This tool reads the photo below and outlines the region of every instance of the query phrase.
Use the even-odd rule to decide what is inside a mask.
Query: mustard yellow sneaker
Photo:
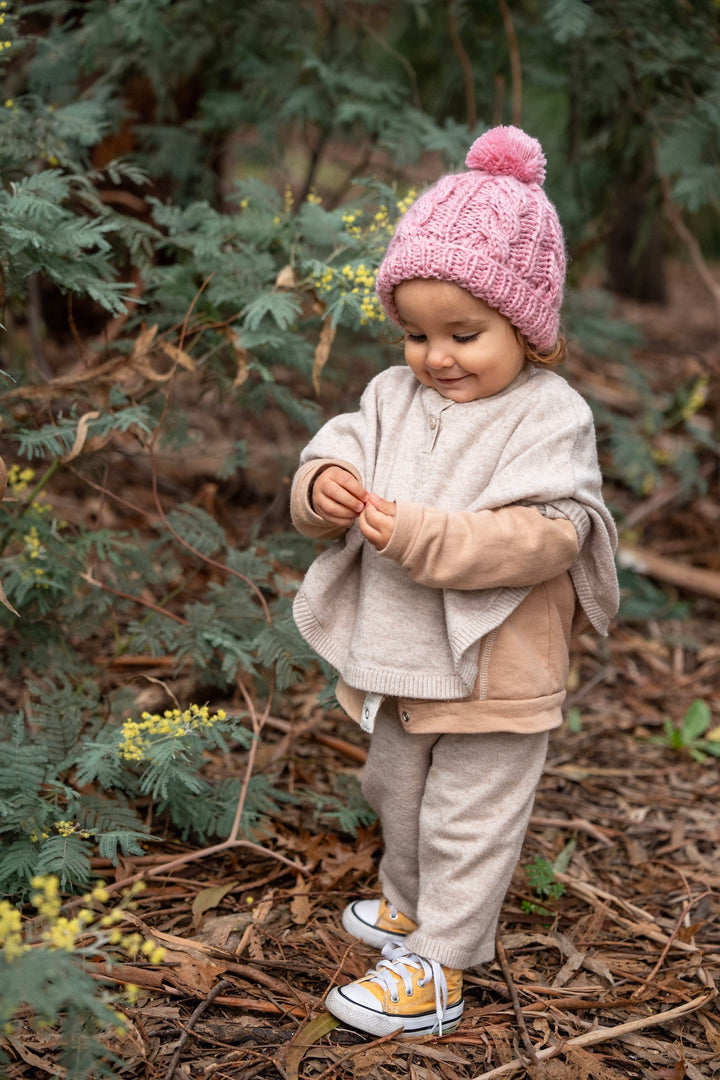
[[[453,1031],[459,1024],[464,1006],[462,994],[462,971],[444,967],[437,962],[408,952],[402,945],[388,943],[383,948],[383,960],[362,978],[342,987],[333,987],[326,1000],[326,1008],[338,1019],[365,1033],[382,1036],[396,1032],[407,1036],[442,1035]]]
[[[387,943],[401,943],[406,936],[417,928],[417,924],[400,912],[383,897],[379,899],[357,900],[348,905],[343,912],[342,925],[348,933],[372,946],[380,949]]]

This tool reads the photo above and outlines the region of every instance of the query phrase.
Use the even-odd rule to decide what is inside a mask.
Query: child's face
[[[525,361],[524,348],[510,321],[496,310],[455,283],[433,279],[412,279],[401,283],[395,288],[394,299],[405,335],[404,348],[406,362],[420,382],[435,389],[444,397],[457,402],[467,402],[497,394],[510,384],[523,368]]]

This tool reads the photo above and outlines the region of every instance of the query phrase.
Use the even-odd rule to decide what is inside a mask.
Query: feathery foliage
[[[640,0],[493,4],[308,0],[117,0],[113,3],[38,0],[0,6],[0,101],[0,281],[4,306],[0,367],[1,448],[10,466],[9,498],[0,506],[0,580],[12,608],[0,607],[6,675],[28,692],[1,716],[0,889],[23,901],[36,874],[53,875],[68,893],[91,884],[93,861],[135,856],[169,833],[198,844],[242,834],[272,844],[272,827],[288,798],[272,774],[252,770],[263,717],[315,664],[289,616],[292,596],[316,545],[291,533],[281,506],[298,445],[330,409],[344,407],[348,369],[372,372],[396,358],[373,287],[376,262],[416,190],[443,167],[459,168],[471,139],[492,123],[520,121],[543,141],[549,160],[547,188],[565,223],[572,256],[565,329],[583,351],[623,363],[629,393],[639,402],[640,424],[596,401],[604,466],[615,482],[643,496],[672,474],[687,492],[704,488],[700,457],[719,448],[701,417],[707,387],[700,377],[659,398],[631,362],[637,339],[614,317],[609,293],[579,288],[583,271],[605,262],[605,239],[620,226],[618,208],[634,212],[630,267],[639,266],[661,212],[686,222],[716,251],[720,131],[717,4]],[[352,832],[370,819],[351,784],[330,796],[304,795],[322,821]],[[106,1017],[89,987],[76,989],[75,1006],[28,968],[24,1002],[46,996],[52,1015]],[[244,512],[243,487],[252,485],[251,457],[259,439],[273,443],[275,499],[264,491],[260,516]],[[664,598],[630,582],[628,615],[660,610]],[[76,1041],[85,1075],[101,1074],[102,1055],[79,1026]],[[223,435],[223,454],[208,460],[206,432]],[[249,769],[241,780],[227,766],[233,756]],[[56,956],[53,978],[75,977]],[[12,1015],[21,998],[3,1003],[0,1018]],[[506,5],[518,39],[507,36]],[[212,703],[233,700],[227,716]]]

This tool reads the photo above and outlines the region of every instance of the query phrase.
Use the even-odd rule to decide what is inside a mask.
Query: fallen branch
[[[639,548],[622,545],[618,552],[617,560],[620,567],[629,569],[635,572],[704,596],[720,599],[720,573],[694,566],[658,555],[646,548]]]
[[[529,1035],[516,988],[499,931],[496,937],[496,953],[511,999],[513,1009],[523,1043],[529,1059],[534,1066],[540,1062]]]
[[[663,195],[663,204],[669,223],[686,247],[692,263],[700,279],[705,286],[713,302],[716,318],[720,327],[720,285],[715,279],[705,259],[700,245],[696,237],[686,223],[678,207],[672,197],[670,184],[667,177],[660,176]]]
[[[272,728],[286,734],[286,738],[275,753],[272,759],[276,760],[284,752],[291,739],[307,735],[315,741],[360,764],[364,764],[367,758],[367,750],[338,737],[325,734],[314,730],[315,725],[322,721],[322,717],[318,717],[298,726],[280,718],[268,716],[265,721],[265,726]]]
[[[650,986],[655,976],[661,967],[671,947],[675,941],[678,933],[683,924],[687,925],[686,919],[693,907],[702,899],[711,894],[710,890],[707,890],[698,896],[691,899],[679,916],[673,929],[665,944],[657,961],[649,975],[643,981],[646,986]],[[637,994],[642,991],[636,991]]]
[[[272,1014],[284,1017],[289,1015],[302,1020],[307,1020],[308,1011],[297,1007],[279,1005],[269,1001],[260,1001],[260,999],[223,995],[219,995],[215,1000],[216,1004],[237,1008],[246,1011]]]
[[[537,1061],[543,1061],[558,1055],[568,1048],[591,1046],[621,1038],[633,1032],[660,1025],[703,1008],[708,1002],[716,996],[716,990],[707,991],[688,1002],[663,1012],[623,1023],[611,1028],[606,1027],[593,1030],[536,1052]],[[486,1080],[515,1072],[525,1067],[522,1059],[516,1058],[490,1071],[475,1076],[471,1080]]]
[[[529,825],[541,828],[548,827],[586,832],[599,842],[606,846],[611,846],[612,842],[608,836],[618,836],[618,831],[596,826],[587,820],[576,817],[569,818],[551,817],[532,815]]]
[[[222,991],[230,986],[230,981],[222,980],[216,984],[203,1001],[195,1009],[184,1028],[181,1036],[166,1073],[165,1080],[172,1080],[180,1060],[182,1051],[193,1029],[196,1022],[215,999]]]

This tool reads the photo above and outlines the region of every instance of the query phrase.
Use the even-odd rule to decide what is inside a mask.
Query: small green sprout
[[[566,893],[565,885],[555,878],[556,873],[563,873],[567,868],[577,842],[573,839],[568,842],[553,862],[541,856],[536,856],[534,860],[525,866],[525,871],[528,882],[540,899],[556,900]],[[532,913],[546,915],[553,914],[547,908],[530,900],[523,900],[521,905],[523,910]]]
[[[695,761],[702,762],[709,756],[720,757],[720,725],[709,731],[712,719],[712,713],[707,703],[701,699],[696,699],[688,708],[680,724],[675,724],[670,718],[666,718],[663,725],[663,735],[649,739],[651,743],[664,746],[677,751],[686,751]]]

